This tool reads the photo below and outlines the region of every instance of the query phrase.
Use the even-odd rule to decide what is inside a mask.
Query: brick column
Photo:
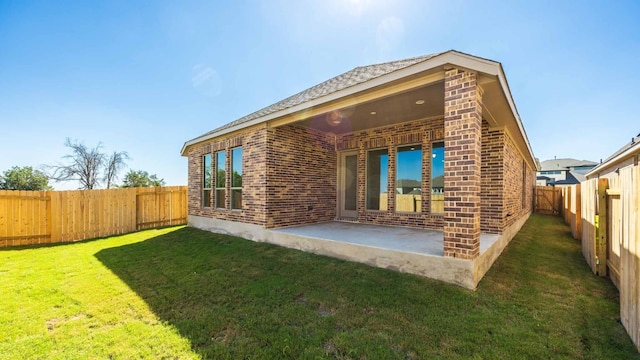
[[[444,182],[445,191],[444,204],[444,256],[474,260],[479,254],[480,236],[481,143],[482,108],[482,91],[477,84],[477,73],[456,68],[445,70],[444,111],[445,147]]]

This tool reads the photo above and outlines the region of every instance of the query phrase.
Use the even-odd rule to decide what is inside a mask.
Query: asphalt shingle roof
[[[558,185],[567,185],[578,184],[581,182],[575,176],[576,174],[570,171],[568,172],[567,173],[566,178],[565,180],[561,180],[555,181],[555,184]]]
[[[400,179],[396,181],[396,187],[412,187],[417,188],[421,187],[421,182],[416,180],[410,179]]]
[[[330,94],[371,80],[430,59],[443,53],[435,53],[426,55],[371,65],[358,67],[291,96],[240,118],[197,137],[195,139],[215,133],[220,131],[264,116],[299,105],[304,103]]]
[[[560,159],[556,159],[546,160],[541,163],[541,171],[545,171],[562,170],[568,169],[571,167],[586,166],[596,166],[598,163],[586,160],[580,160],[569,158],[562,158]]]
[[[431,183],[431,187],[434,188],[444,188],[444,176],[442,175],[443,176],[438,176],[432,179]]]

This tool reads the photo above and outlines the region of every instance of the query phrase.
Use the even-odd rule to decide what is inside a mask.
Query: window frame
[[[379,148],[366,149],[365,164],[365,175],[364,173],[365,181],[365,195],[364,199],[365,205],[365,210],[373,212],[388,212],[390,208],[389,203],[390,199],[389,192],[389,178],[390,166],[389,161],[391,150],[390,152],[389,147],[379,147]],[[369,157],[370,153],[382,150],[386,150],[387,162],[386,170],[387,174],[387,185],[386,189],[387,197],[387,209],[379,209],[379,203],[378,205],[378,209],[373,209],[369,208]],[[382,174],[380,172],[378,175]]]
[[[215,208],[220,210],[224,210],[227,208],[226,205],[227,169],[226,171],[227,155],[227,150],[221,150],[216,152],[215,153],[215,170],[216,168],[215,175]],[[218,170],[224,170],[224,174],[223,178],[225,182],[222,187],[219,186],[218,177]],[[223,154],[224,159],[222,168],[220,168],[220,154]],[[220,198],[222,199],[222,206],[219,206],[219,202]],[[219,195],[219,191],[222,191],[223,196],[221,197]]]
[[[202,174],[201,181],[202,179],[201,188],[201,208],[211,208],[212,202],[212,184],[213,180],[212,179],[213,161],[211,152],[206,154],[202,155],[201,160],[202,158]],[[206,171],[207,163],[207,157],[209,157],[209,166],[210,168],[208,185],[207,182],[207,175]],[[208,190],[209,193],[208,200],[208,206],[205,200],[207,198],[205,195]]]
[[[238,146],[230,149],[230,155],[229,159],[230,165],[230,178],[229,185],[230,203],[231,210],[236,211],[242,211],[243,180],[242,178],[243,174],[243,165],[244,167],[243,154],[244,154],[242,146]],[[234,181],[234,160],[233,162],[234,155],[234,151],[238,151],[236,150],[240,150],[240,182],[241,180],[240,186],[234,186],[233,179]],[[234,196],[234,192],[240,191],[240,206],[235,208]]]
[[[424,183],[424,173],[423,169],[424,155],[424,151],[422,143],[411,143],[407,144],[397,145],[395,149],[395,165],[393,170],[394,174],[394,180],[395,184],[394,193],[394,210],[396,213],[407,214],[419,214],[423,212],[422,205],[422,186]],[[420,203],[420,210],[418,211],[416,206],[416,211],[398,211],[398,194],[396,193],[397,189],[398,175],[398,168],[399,162],[398,156],[400,152],[398,149],[403,148],[409,148],[411,147],[419,147],[421,152],[420,161],[420,180],[419,178],[421,192]],[[414,152],[415,150],[409,150]]]
[[[434,150],[436,144],[442,144],[442,146],[437,146],[437,148],[442,148],[443,160],[446,156],[445,147],[445,143],[444,139],[438,139],[440,140],[435,140],[430,143],[430,157],[429,170],[430,174],[429,185],[429,207],[428,211],[430,215],[437,216],[444,216],[444,206],[442,212],[434,212],[433,209],[433,191],[432,193],[434,176],[433,166],[434,162],[433,157]],[[442,194],[444,195],[445,191],[443,183],[443,190]],[[444,177],[444,164],[443,167],[443,172],[442,176]],[[442,201],[444,202],[444,197]]]
[[[522,197],[521,201],[522,209],[525,209],[527,204],[526,196],[527,184],[527,175],[526,162],[523,158],[522,163]]]

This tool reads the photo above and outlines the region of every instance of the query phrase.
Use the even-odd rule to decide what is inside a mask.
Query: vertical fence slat
[[[8,246],[8,223],[7,225],[8,219],[8,202],[4,201],[0,201],[0,247],[4,247]],[[7,191],[5,190],[0,190],[0,199],[6,197]]]

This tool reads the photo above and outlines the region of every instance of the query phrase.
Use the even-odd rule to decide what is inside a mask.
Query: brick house
[[[423,230],[439,239],[440,251],[412,261],[416,264],[402,268],[404,259],[382,266],[436,278],[473,288],[530,215],[537,165],[500,63],[454,51],[440,53],[356,68],[186,142],[180,153],[188,157],[189,225],[197,227],[376,265],[375,255],[363,260],[356,255],[364,249],[325,248],[335,243],[309,243],[309,237],[293,239],[277,229],[335,222],[347,222],[353,226],[379,225]],[[400,185],[411,183],[411,191],[402,190]]]

